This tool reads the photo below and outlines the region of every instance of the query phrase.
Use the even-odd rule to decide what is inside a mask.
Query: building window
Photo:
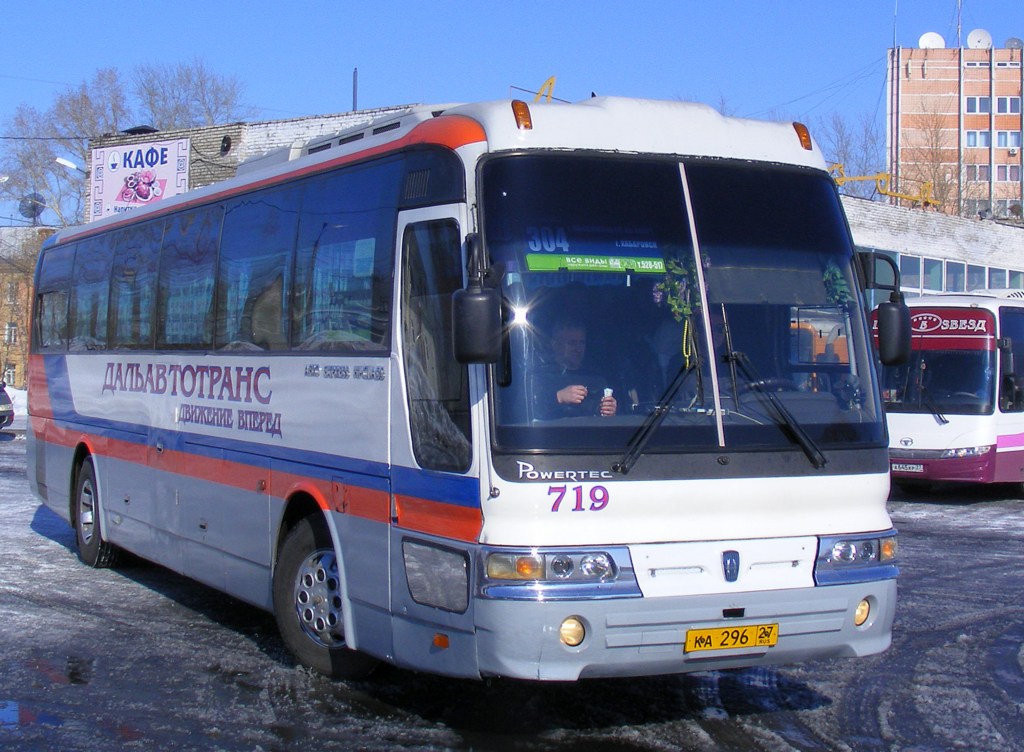
[[[988,274],[988,289],[1005,289],[1007,286],[1006,269],[990,268]]]
[[[984,182],[988,182],[990,175],[990,166],[987,164],[981,164],[977,165],[971,164],[966,166],[966,180],[970,182],[975,182],[979,181]]]
[[[5,327],[5,336],[4,341],[6,345],[17,345],[17,340],[18,330],[17,323],[13,322],[8,322]]]
[[[966,131],[966,143],[967,147],[981,147],[986,148],[991,145],[991,135],[990,131],[984,130],[979,131]]]
[[[1019,182],[1021,176],[1020,165],[996,165],[996,180],[999,182]]]
[[[972,265],[968,265],[967,270],[967,290],[969,291],[986,288],[987,278],[985,266]]]
[[[6,289],[6,301],[8,305],[17,305],[18,282],[12,280],[7,282]]]
[[[921,287],[921,259],[917,257],[905,255],[901,255],[900,260],[901,285],[903,289],[915,291],[919,291]]]
[[[965,289],[965,263],[948,261],[946,263],[946,292],[963,292]]]
[[[1022,144],[1022,136],[1021,131],[997,131],[996,136],[996,141],[997,147],[1004,148],[1009,148],[1020,147]]]
[[[925,258],[923,261],[923,289],[930,291],[943,291],[943,264],[942,260]]]
[[[1021,98],[1014,96],[1005,96],[1001,97],[997,97],[997,113],[1002,114],[1020,114],[1021,110]]]
[[[1011,270],[1009,273],[1008,286],[1011,289],[1020,289],[1024,288],[1024,272]]]
[[[968,96],[966,99],[966,112],[970,114],[985,114],[991,112],[990,98],[986,96]]]

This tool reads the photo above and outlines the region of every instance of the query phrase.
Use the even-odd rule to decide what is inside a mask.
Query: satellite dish
[[[1011,37],[1006,40],[1004,47],[1007,49],[1014,49],[1019,50],[1024,49],[1024,41],[1019,38],[1015,37]]]
[[[927,32],[919,37],[919,49],[941,49],[945,48],[945,40],[938,32]]]
[[[968,48],[973,49],[992,49],[992,38],[990,33],[983,29],[975,29],[968,34],[967,40]]]
[[[28,219],[37,219],[46,208],[45,198],[39,194],[34,192],[24,196],[19,203],[19,211],[22,216]]]

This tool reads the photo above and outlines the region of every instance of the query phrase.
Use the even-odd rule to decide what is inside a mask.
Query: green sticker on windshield
[[[546,254],[528,253],[526,257],[527,268],[531,271],[575,271],[610,272],[665,273],[665,261],[660,258],[616,256],[602,256],[579,254]]]

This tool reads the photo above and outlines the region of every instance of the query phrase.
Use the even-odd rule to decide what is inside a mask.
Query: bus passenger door
[[[474,478],[468,369],[453,358],[451,316],[452,294],[463,286],[462,237],[466,221],[464,205],[450,205],[400,213],[398,231],[399,254],[396,351],[400,363],[392,383],[392,551],[392,612],[409,618],[395,620],[396,651],[408,651],[399,663],[420,665],[419,649],[426,645],[415,633],[414,623],[438,623],[469,628],[468,595],[469,566],[466,551],[459,551],[459,540],[477,540],[480,525],[479,484]]]

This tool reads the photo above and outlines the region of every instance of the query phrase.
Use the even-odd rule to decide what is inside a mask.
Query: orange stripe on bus
[[[408,496],[396,495],[398,525],[402,528],[468,542],[477,542],[482,526],[482,517],[480,509],[447,504]]]

